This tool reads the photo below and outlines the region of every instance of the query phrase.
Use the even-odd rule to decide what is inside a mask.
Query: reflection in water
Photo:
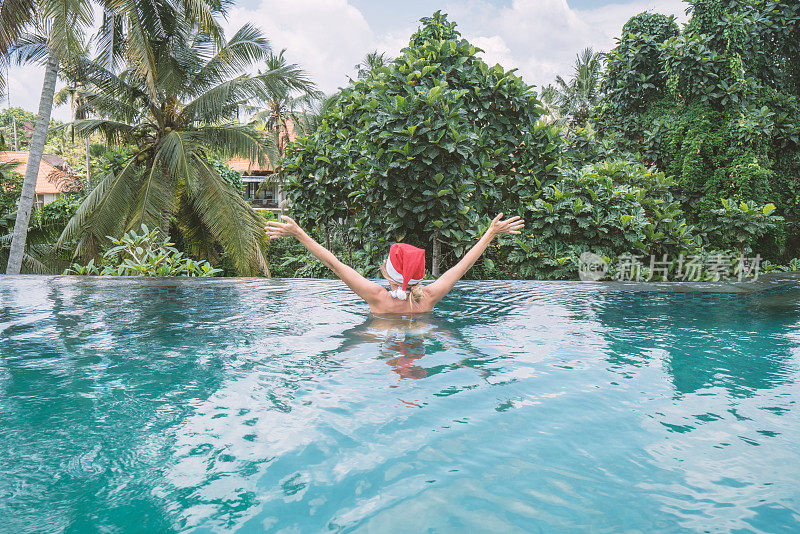
[[[244,532],[279,531],[686,531],[798,531],[800,502],[796,481],[800,470],[800,385],[800,292],[790,289],[758,295],[699,295],[639,294],[604,291],[590,284],[491,282],[461,284],[436,313],[408,320],[374,316],[337,281],[157,281],[27,277],[0,279],[0,532],[240,530]]]
[[[599,295],[595,311],[597,319],[605,327],[605,335],[609,342],[608,361],[623,372],[630,366],[648,365],[655,357],[663,361],[677,394],[694,393],[709,387],[720,386],[736,396],[751,396],[759,390],[772,388],[795,381],[794,353],[797,345],[797,337],[785,334],[800,326],[800,291],[793,289],[772,290],[764,294],[735,295],[691,294],[656,294],[637,299],[630,299],[624,293]]]
[[[328,353],[332,355],[347,350],[354,350],[360,345],[367,344],[376,346],[378,357],[386,362],[389,367],[403,379],[421,379],[448,369],[460,367],[472,367],[478,369],[481,376],[487,377],[490,371],[481,369],[481,365],[488,357],[475,349],[468,343],[461,339],[457,330],[445,319],[434,314],[428,314],[408,317],[404,316],[390,317],[370,314],[363,323],[342,333],[340,337],[345,340],[334,350]],[[425,356],[426,350],[435,353],[441,351],[462,356],[446,365],[427,369],[421,366],[419,360]]]

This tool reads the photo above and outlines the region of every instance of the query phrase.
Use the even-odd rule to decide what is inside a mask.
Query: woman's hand
[[[280,218],[286,222],[272,221],[268,221],[265,229],[270,239],[288,237],[298,237],[302,231],[297,223],[289,217],[285,215],[281,215]]]
[[[520,230],[524,227],[524,221],[518,215],[505,220],[501,220],[503,214],[501,211],[493,220],[487,232],[493,237],[499,235],[507,233],[512,234],[520,234]]]

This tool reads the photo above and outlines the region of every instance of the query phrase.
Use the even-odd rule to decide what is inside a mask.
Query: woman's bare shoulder
[[[377,299],[369,303],[371,312],[381,314],[397,314],[420,313],[431,312],[435,303],[426,293],[421,302],[412,305],[411,300],[399,300],[391,296],[387,290],[382,293]]]

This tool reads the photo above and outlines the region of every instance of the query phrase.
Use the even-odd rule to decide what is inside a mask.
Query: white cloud
[[[514,62],[510,49],[502,37],[498,35],[490,37],[479,36],[470,41],[473,45],[483,50],[483,56],[485,61],[491,66],[497,63],[505,66],[513,64]]]
[[[244,24],[249,22],[261,28],[276,51],[286,48],[289,60],[305,68],[324,91],[331,92],[347,83],[347,75],[353,75],[353,67],[370,51],[377,49],[396,55],[407,42],[407,36],[401,38],[398,32],[380,36],[376,35],[360,11],[345,0],[262,0],[256,9],[234,8],[229,14],[227,27],[230,34]]]
[[[11,67],[8,72],[7,87],[7,95],[0,99],[3,109],[9,105],[6,96],[10,97],[10,104],[15,107],[21,107],[34,113],[38,113],[39,102],[41,94],[41,88],[44,76],[44,68],[34,65],[20,67]],[[53,109],[52,117],[58,120],[65,121],[70,120],[71,114],[70,106],[67,104]],[[57,88],[63,87],[60,83]]]
[[[472,0],[466,3],[460,2],[449,5],[447,10],[453,20],[457,21],[464,36],[472,42],[487,44],[485,58],[491,62],[498,61],[506,68],[518,68],[520,73],[527,82],[539,86],[551,83],[557,74],[568,75],[577,53],[587,46],[591,46],[597,51],[608,50],[614,46],[614,38],[619,36],[623,25],[632,16],[644,11],[651,11],[675,16],[679,22],[686,22],[685,8],[687,4],[680,0],[639,0],[629,3],[607,5],[588,10],[571,9],[565,0],[513,0],[510,6],[497,8],[485,0]],[[504,48],[502,52],[497,51],[501,44]]]
[[[499,63],[507,68],[517,68],[527,82],[539,86],[552,82],[557,74],[568,75],[577,53],[586,46],[592,46],[597,50],[609,50],[628,18],[645,10],[676,15],[679,22],[686,21],[685,9],[688,4],[680,0],[635,0],[629,3],[611,4],[587,10],[571,9],[566,0],[513,0],[509,6],[498,6],[485,0],[452,1],[445,8],[451,19],[457,22],[463,35],[477,46],[485,50],[484,56],[490,64]],[[262,0],[253,8],[235,7],[230,11],[226,28],[229,35],[247,22],[261,28],[276,50],[286,48],[288,59],[304,67],[324,91],[331,92],[347,84],[347,76],[353,74],[353,68],[369,51],[378,50],[397,55],[417,26],[402,25],[386,33],[377,34],[359,9],[344,0]],[[33,111],[37,110],[42,78],[40,67],[11,68],[12,103]],[[54,117],[64,120],[70,118],[69,106],[63,106],[54,111]]]

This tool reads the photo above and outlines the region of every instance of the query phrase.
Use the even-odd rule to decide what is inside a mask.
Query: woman
[[[381,272],[391,286],[391,292],[375,282],[367,280],[352,268],[342,263],[329,251],[310,237],[289,217],[281,216],[285,222],[269,221],[265,228],[270,238],[295,237],[316,257],[328,267],[368,304],[371,312],[377,314],[404,314],[429,312],[441,300],[475,263],[495,237],[502,234],[519,234],[525,223],[518,215],[503,221],[501,212],[495,217],[490,226],[478,242],[464,256],[458,263],[429,285],[422,287],[420,282],[424,276],[424,250],[401,243],[392,244],[389,256],[380,266]]]

